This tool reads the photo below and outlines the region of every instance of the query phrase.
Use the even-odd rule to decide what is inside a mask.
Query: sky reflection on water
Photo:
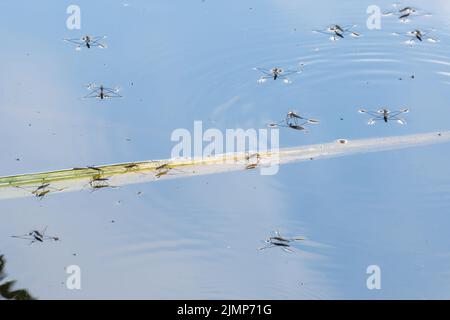
[[[194,120],[203,120],[205,126],[217,128],[259,128],[282,117],[289,109],[296,109],[322,122],[308,134],[283,130],[280,143],[285,147],[331,141],[340,138],[354,139],[409,134],[449,129],[448,91],[450,82],[448,3],[444,1],[411,1],[435,14],[430,18],[417,18],[411,25],[401,25],[392,18],[383,19],[383,28],[377,32],[365,29],[366,9],[373,1],[320,2],[300,1],[129,1],[129,8],[120,1],[78,1],[83,16],[81,33],[65,29],[67,2],[49,2],[45,5],[21,1],[0,3],[0,12],[10,12],[1,21],[0,35],[6,45],[1,52],[0,97],[0,128],[4,142],[0,156],[1,176],[87,165],[168,158],[173,145],[169,136],[175,128],[192,129]],[[241,172],[152,183],[92,193],[80,192],[56,195],[41,201],[32,198],[1,201],[0,252],[8,259],[7,274],[37,298],[276,298],[295,299],[358,298],[449,298],[450,238],[448,234],[450,199],[450,169],[446,163],[450,153],[447,144],[420,148],[286,165],[277,176],[265,177],[255,172]],[[366,126],[367,119],[356,112],[363,106],[369,109],[410,107],[407,126],[388,125]],[[293,66],[305,62],[304,73],[294,77],[291,85],[275,82],[257,84],[258,74],[252,67]],[[434,27],[441,43],[423,43],[411,49],[389,33],[408,29],[413,25]],[[274,229],[288,236],[304,236],[308,240],[297,245],[298,253],[288,255],[280,250],[256,251]],[[310,31],[333,23],[357,23],[363,37],[331,43],[326,37]],[[85,83],[102,83],[122,86],[125,99],[104,102],[79,100],[86,94]],[[76,52],[60,39],[88,33],[108,36],[108,49]],[[48,225],[63,241],[32,247],[9,236]],[[65,286],[65,267],[75,264],[82,268],[82,291],[68,291]],[[382,269],[382,291],[366,289],[366,267],[375,264]],[[377,1],[382,8],[389,8],[390,1]]]

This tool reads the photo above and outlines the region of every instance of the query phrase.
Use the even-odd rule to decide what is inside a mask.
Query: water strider
[[[281,236],[280,232],[279,231],[275,231],[275,235],[269,237],[264,241],[268,244],[267,245],[258,249],[260,251],[268,249],[277,247],[282,249],[282,250],[286,252],[291,253],[296,252],[291,248],[291,243],[297,242],[306,240],[302,237],[296,237],[288,238]]]
[[[347,36],[356,37],[360,37],[361,35],[360,33],[353,31],[352,30],[357,26],[355,25],[342,26],[335,24],[320,30],[313,30],[313,32],[318,33],[329,35],[330,35],[330,40],[335,41],[340,40],[338,39],[343,39]]]
[[[37,242],[42,243],[46,241],[59,241],[60,239],[59,237],[55,236],[46,236],[47,226],[41,231],[39,230],[33,230],[26,234],[25,235],[13,236],[11,237],[14,238],[31,241],[30,242],[30,246],[31,245]]]
[[[399,21],[403,23],[405,23],[409,22],[411,17],[416,16],[422,16],[429,17],[433,16],[429,13],[424,13],[419,9],[415,7],[409,6],[400,6],[402,5],[395,3],[397,4],[393,4],[394,10],[387,11],[383,13],[383,16],[398,16]]]
[[[245,166],[246,170],[252,170],[257,168],[260,164],[261,159],[261,155],[258,153],[253,153],[255,154],[250,154],[245,157],[246,164]]]
[[[121,98],[123,97],[119,94],[120,88],[116,87],[117,88],[109,88],[102,85],[98,86],[94,84],[90,84],[86,86],[87,88],[90,92],[89,94],[83,97],[83,99],[96,98],[101,100],[113,98]]]
[[[294,111],[289,111],[286,116],[285,119],[277,123],[271,123],[268,125],[270,128],[274,128],[281,127],[290,128],[295,130],[302,131],[306,130],[306,129],[305,125],[310,124],[318,124],[319,122],[318,120],[305,118]]]
[[[119,187],[116,186],[112,186],[110,183],[110,179],[108,178],[106,178],[101,176],[103,175],[99,174],[94,176],[93,177],[89,183],[90,189],[91,187],[92,192],[102,189],[106,188],[110,188],[114,189]]]
[[[436,30],[432,29],[426,30],[418,29],[414,29],[406,32],[394,32],[393,35],[398,36],[402,36],[408,38],[408,39],[405,44],[409,44],[412,47],[417,41],[420,42],[424,42],[425,40],[432,43],[436,43],[440,41],[439,40],[438,38],[433,36],[429,36]]]
[[[384,121],[386,124],[390,121],[395,121],[400,124],[404,125],[407,123],[406,122],[403,118],[399,118],[399,115],[404,114],[409,112],[409,109],[402,109],[398,111],[391,111],[386,108],[384,108],[377,111],[368,111],[364,109],[360,109],[358,112],[363,114],[367,114],[373,117],[368,121],[369,126],[370,125],[374,125],[376,122],[380,121]]]
[[[86,35],[80,38],[75,38],[69,39],[71,38],[62,39],[66,42],[68,42],[75,45],[75,50],[79,51],[83,48],[91,49],[92,48],[97,47],[101,49],[105,49],[106,48],[106,44],[102,43],[101,40],[105,40],[106,36],[92,36]]]
[[[57,192],[64,191],[64,188],[57,188],[51,187],[51,184],[46,182],[43,180],[40,186],[34,187],[36,186],[31,187],[34,189],[30,190],[26,187],[17,186],[17,188],[19,188],[23,190],[28,192],[38,199],[42,200],[49,194],[53,192]]]
[[[264,83],[269,79],[277,80],[278,79],[282,79],[284,83],[288,83],[287,84],[291,83],[291,80],[287,77],[290,75],[303,73],[303,64],[300,64],[301,68],[298,70],[285,70],[279,67],[274,67],[270,69],[261,68],[257,67],[253,69],[262,73],[263,73],[263,76],[258,79],[259,84],[260,83]]]

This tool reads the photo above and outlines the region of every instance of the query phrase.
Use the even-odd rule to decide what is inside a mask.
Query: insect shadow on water
[[[23,235],[13,236],[11,237],[14,238],[19,239],[26,240],[30,241],[30,245],[34,244],[35,243],[43,243],[46,241],[60,241],[60,238],[56,236],[46,236],[47,226],[42,230],[33,230],[28,233]]]
[[[430,17],[433,15],[430,13],[425,13],[421,10],[415,7],[409,6],[403,6],[397,3],[395,3],[394,5],[393,3],[394,10],[387,11],[383,12],[383,16],[397,16],[400,22],[404,23],[408,23],[413,16],[419,16]]]
[[[336,41],[340,39],[343,39],[348,36],[355,37],[360,37],[361,35],[360,33],[353,31],[352,30],[358,25],[339,26],[341,25],[334,24],[320,30],[313,30],[314,33],[319,33],[327,35],[329,35],[331,41]]]
[[[373,117],[368,120],[368,125],[373,125],[377,123],[375,122],[381,121],[385,121],[383,122],[387,123],[390,121],[395,121],[401,125],[405,125],[406,121],[402,118],[398,117],[402,114],[408,113],[410,109],[403,109],[396,111],[390,111],[390,110],[386,108],[375,111],[368,111],[364,109],[360,109],[358,112],[362,114],[367,114]]]
[[[264,83],[268,80],[271,79],[276,80],[281,79],[284,83],[288,84],[293,82],[288,78],[288,76],[296,74],[301,74],[303,71],[303,64],[300,64],[300,69],[292,69],[286,70],[279,67],[274,67],[270,69],[255,67],[254,70],[258,71],[264,75],[258,79],[258,83]]]
[[[394,36],[402,36],[407,38],[409,39],[404,42],[412,47],[418,42],[422,42],[427,41],[432,43],[436,43],[439,42],[439,38],[429,35],[436,31],[435,29],[422,30],[420,29],[416,29],[409,31],[400,33],[396,32],[393,33]]]
[[[102,49],[106,49],[106,44],[100,41],[106,39],[106,36],[92,36],[86,35],[80,38],[67,38],[62,40],[69,43],[75,45],[75,50],[79,51],[83,48],[91,49],[96,47]]]
[[[123,96],[119,94],[120,89],[119,87],[113,88],[109,88],[102,85],[98,86],[95,84],[89,84],[85,87],[91,92],[82,98],[83,99],[89,99],[94,98],[102,100],[106,99],[115,98],[122,98]]]
[[[285,119],[277,123],[272,123],[268,124],[268,127],[272,128],[276,128],[281,127],[288,128],[300,131],[307,131],[305,126],[309,124],[319,124],[319,120],[306,118],[300,115],[295,111],[289,111],[286,116]]]
[[[279,248],[286,252],[290,253],[294,253],[295,251],[291,244],[297,242],[303,241],[306,240],[302,237],[298,237],[288,238],[281,236],[281,235],[279,231],[275,231],[273,236],[268,237],[264,242],[268,245],[258,248],[259,251],[261,251],[272,248]]]

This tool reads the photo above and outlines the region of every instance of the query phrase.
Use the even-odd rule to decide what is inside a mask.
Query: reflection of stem
[[[15,285],[16,281],[9,281],[2,283],[6,276],[4,270],[6,263],[6,261],[3,255],[0,255],[0,298],[8,300],[32,300],[36,299],[32,297],[27,290],[23,289],[17,290],[13,290],[13,286]]]
[[[357,153],[376,152],[422,146],[432,144],[446,143],[450,142],[450,131],[442,131],[422,134],[355,140],[342,139],[330,143],[302,146],[280,150],[277,145],[274,150],[266,151],[256,150],[249,152],[218,154],[210,157],[202,158],[178,158],[165,160],[136,162],[107,165],[96,168],[102,172],[94,174],[92,169],[86,168],[80,168],[4,177],[0,177],[0,198],[24,197],[16,188],[24,189],[34,186],[34,190],[44,181],[54,187],[70,191],[80,190],[89,185],[91,181],[100,186],[111,187],[109,180],[117,187],[132,183],[149,182],[164,176],[177,177],[218,173],[242,170],[259,167],[265,169],[275,168],[275,171],[263,172],[261,174],[274,174],[278,172],[278,164],[283,164],[351,155]],[[142,174],[142,179],[132,177],[137,173]],[[130,168],[134,168],[131,173],[126,170]]]

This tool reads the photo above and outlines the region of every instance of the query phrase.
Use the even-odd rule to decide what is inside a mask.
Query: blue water
[[[5,45],[0,53],[0,131],[3,138],[0,166],[0,176],[38,171],[139,160],[169,158],[174,143],[169,140],[173,129],[182,128],[192,129],[194,120],[203,120],[206,128],[263,128],[266,123],[282,119],[291,108],[321,121],[307,133],[281,131],[281,147],[286,147],[331,141],[341,138],[351,139],[410,134],[449,129],[450,43],[448,1],[412,1],[408,4],[433,13],[432,17],[416,17],[408,24],[400,24],[395,17],[383,17],[381,30],[366,29],[367,7],[375,3],[385,10],[390,9],[390,1],[291,1],[287,0],[221,1],[125,1],[80,1],[83,29],[72,32],[65,27],[67,2],[3,1],[0,5],[0,35]],[[372,299],[450,299],[450,235],[450,189],[449,146],[443,145],[287,165],[275,176],[260,176],[257,171],[178,179],[91,193],[83,192],[54,195],[41,201],[32,198],[0,201],[0,253],[7,259],[6,274],[37,298],[159,298]],[[369,110],[409,108],[408,125],[382,124],[367,126],[367,116],[356,113],[362,106]],[[286,236],[305,236],[307,241],[297,244],[294,255],[275,249],[259,252],[262,240],[278,229]],[[295,67],[304,62],[304,73],[290,77],[293,84],[269,81],[258,85],[259,74],[253,67]],[[411,48],[390,33],[407,31],[415,27],[434,28],[440,43],[420,43]],[[326,35],[310,32],[334,23],[355,24],[362,37],[331,42]],[[123,100],[83,100],[88,82],[122,87]],[[76,51],[61,39],[86,35],[107,35],[108,49]],[[48,232],[62,237],[60,242],[33,246],[9,236],[48,226]],[[82,290],[67,290],[65,267],[78,264],[82,271]],[[366,268],[377,264],[382,270],[381,290],[366,289]]]

